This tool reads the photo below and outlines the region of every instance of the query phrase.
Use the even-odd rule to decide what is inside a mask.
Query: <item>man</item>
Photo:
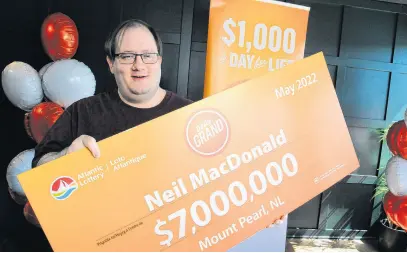
[[[114,76],[117,84],[117,89],[80,100],[68,107],[44,138],[42,142],[35,148],[35,156],[32,163],[33,168],[40,165],[83,148],[88,148],[95,158],[100,156],[100,150],[96,142],[190,104],[192,101],[183,98],[172,92],[164,90],[160,86],[162,56],[163,52],[161,40],[155,30],[143,21],[137,20],[128,20],[119,25],[105,43],[106,58],[111,72]]]
[[[105,43],[106,59],[111,72],[114,76],[117,84],[117,89],[80,100],[68,107],[48,132],[41,143],[35,148],[35,156],[32,163],[33,168],[86,147],[96,159],[101,155],[97,142],[111,136],[163,115],[192,103],[192,101],[183,98],[172,92],[160,88],[162,53],[162,43],[158,35],[152,27],[140,20],[128,20],[118,26]],[[281,223],[280,219],[273,224]]]

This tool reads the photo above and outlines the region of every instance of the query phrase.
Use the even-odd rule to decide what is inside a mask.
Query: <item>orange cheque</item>
[[[73,153],[19,175],[19,179],[48,239],[55,251],[225,251],[263,229],[277,218],[292,211],[326,189],[360,166],[323,56],[319,53],[289,65],[282,69],[244,83],[119,134],[99,142],[102,156],[98,159],[93,158],[86,149]]]

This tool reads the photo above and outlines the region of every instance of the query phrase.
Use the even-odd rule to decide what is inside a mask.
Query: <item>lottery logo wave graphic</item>
[[[64,200],[71,196],[74,191],[78,189],[78,185],[76,181],[72,178],[68,176],[61,176],[54,180],[52,184],[51,183],[51,188],[50,190],[52,197],[56,199],[57,200]]]

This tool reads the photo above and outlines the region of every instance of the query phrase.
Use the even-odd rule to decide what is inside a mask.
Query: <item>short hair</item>
[[[115,57],[117,47],[121,44],[120,43],[121,39],[125,31],[130,28],[144,27],[148,29],[154,37],[158,51],[158,54],[162,56],[163,50],[162,41],[158,34],[152,26],[145,22],[141,20],[137,19],[131,19],[123,22],[116,27],[114,31],[110,34],[105,43],[104,50],[105,48],[105,53],[109,58],[112,62]]]

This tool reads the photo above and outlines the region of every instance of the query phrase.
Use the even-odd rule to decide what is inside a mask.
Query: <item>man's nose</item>
[[[133,69],[137,69],[142,68],[144,67],[144,63],[140,55],[137,55],[135,58],[135,59],[132,66]]]

